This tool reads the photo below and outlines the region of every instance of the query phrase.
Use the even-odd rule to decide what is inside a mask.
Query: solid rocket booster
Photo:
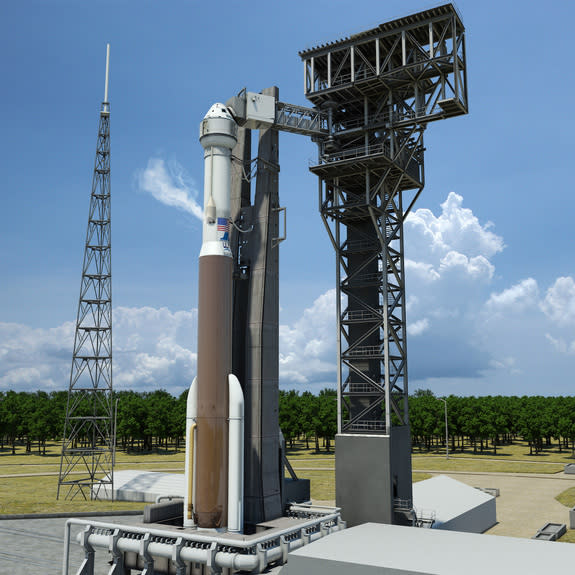
[[[221,104],[213,104],[200,125],[200,142],[204,149],[205,172],[204,181],[204,213],[202,243],[199,260],[198,349],[195,443],[193,468],[195,477],[193,518],[196,525],[201,528],[226,528],[228,521],[229,382],[232,364],[232,280],[233,262],[229,244],[229,232],[231,177],[231,151],[237,142],[237,125],[227,108]]]

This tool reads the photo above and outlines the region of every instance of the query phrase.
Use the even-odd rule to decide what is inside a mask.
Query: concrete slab
[[[185,478],[184,474],[135,470],[122,470],[114,472],[114,487],[115,499],[118,501],[140,501],[148,503],[154,503],[161,496],[165,497],[176,496],[184,497],[185,491]],[[110,497],[101,497],[105,499]]]
[[[335,533],[289,554],[287,564],[281,575],[347,575],[352,572],[364,575],[396,575],[400,573],[407,575],[460,575],[464,572],[468,575],[507,575],[511,573],[545,573],[570,571],[575,560],[575,546],[558,543],[506,537],[488,537],[479,534],[416,528],[400,526],[368,523]]]

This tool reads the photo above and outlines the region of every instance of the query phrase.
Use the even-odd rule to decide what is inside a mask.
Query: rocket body
[[[202,241],[199,264],[198,341],[196,427],[195,432],[194,495],[193,520],[198,527],[224,529],[228,522],[229,389],[228,378],[231,374],[232,360],[232,282],[233,262],[229,244],[230,197],[231,179],[231,151],[237,141],[237,126],[227,108],[221,104],[214,104],[202,122],[200,129],[200,141],[204,149],[205,174],[204,185],[204,215]]]

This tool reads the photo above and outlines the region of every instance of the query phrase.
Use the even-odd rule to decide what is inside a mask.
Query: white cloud
[[[441,275],[448,273],[455,273],[470,280],[479,280],[488,282],[492,279],[495,268],[483,255],[469,257],[459,252],[451,250],[441,259],[439,268]]]
[[[431,263],[416,261],[406,258],[405,261],[405,268],[410,277],[416,278],[424,282],[429,283],[439,280],[441,276],[433,267]]]
[[[478,315],[487,297],[495,274],[494,256],[504,249],[503,239],[494,232],[490,223],[481,223],[471,210],[463,207],[463,197],[451,192],[441,206],[439,216],[424,208],[413,211],[405,222],[406,288],[408,303],[407,321],[410,376],[412,380],[443,378],[478,378],[482,371],[488,368],[491,354],[477,345],[476,336]]]
[[[197,315],[195,311],[182,311],[172,312],[166,308],[155,309],[150,307],[136,308],[119,307],[113,310],[114,379],[113,384],[116,389],[132,389],[140,391],[163,388],[177,394],[182,392],[191,382],[196,370],[195,344],[197,324]],[[75,324],[68,322],[54,329],[36,329],[18,324],[0,324],[0,390],[13,389],[21,390],[54,389],[66,390],[69,384]]]
[[[548,289],[544,300],[541,305],[543,312],[553,321],[561,325],[575,325],[575,281],[570,277],[559,277],[552,286]]]
[[[575,369],[575,279],[560,276],[546,290],[533,278],[527,278],[495,291],[492,285],[495,274],[494,256],[503,249],[503,240],[493,232],[490,224],[481,224],[471,210],[462,208],[462,197],[450,193],[438,217],[429,210],[416,210],[406,223],[406,290],[410,385],[412,389],[433,384],[437,393],[538,393],[548,381],[560,382]],[[142,391],[161,388],[177,394],[189,386],[196,371],[197,310],[174,312],[166,308],[118,308],[114,309],[114,384],[116,388]],[[301,314],[279,327],[280,358],[280,386],[314,390],[336,385],[337,362],[336,290],[332,289],[316,298]],[[74,324],[70,322],[51,329],[39,329],[17,324],[0,324],[0,390],[67,389],[72,355]]]
[[[469,258],[480,256],[489,259],[504,249],[503,239],[491,230],[493,226],[491,222],[482,225],[470,209],[462,207],[464,198],[452,191],[441,205],[442,213],[436,217],[431,210],[423,208],[413,211],[408,217],[405,223],[409,257],[413,259],[436,262],[450,252],[455,252],[463,254]]]
[[[139,189],[151,194],[155,199],[166,205],[186,212],[201,220],[203,216],[203,209],[197,200],[198,192],[182,167],[176,161],[167,166],[164,160],[159,158],[150,158],[146,168],[138,173],[137,177]]]
[[[423,208],[416,210],[409,215],[405,222],[406,288],[409,294],[417,294],[418,306],[411,306],[409,320],[417,321],[423,313],[431,316],[440,308],[442,315],[463,316],[469,307],[483,304],[484,291],[494,277],[495,266],[491,259],[504,248],[503,239],[492,231],[492,223],[482,224],[469,208],[463,208],[463,197],[452,192],[441,205],[441,212],[437,217],[431,210]]]
[[[562,337],[556,338],[547,333],[546,332],[545,337],[556,351],[562,354],[575,354],[575,340],[570,343],[566,342]]]
[[[280,383],[283,387],[306,386],[305,388],[317,391],[324,387],[334,387],[336,383],[337,351],[336,312],[336,290],[332,289],[318,297],[309,308],[305,309],[304,314],[291,325],[280,325],[279,332],[280,360],[279,359]]]
[[[144,391],[162,388],[174,394],[179,394],[190,385],[197,368],[197,310],[171,312],[168,308],[143,307],[139,308],[118,307],[113,310],[113,329],[114,361],[113,384],[115,389],[129,389]],[[73,347],[74,324],[69,322],[53,329],[36,329],[18,324],[0,324],[0,390],[14,389],[20,391],[68,389]],[[316,299],[292,324],[280,326],[280,382],[283,387],[303,385],[316,391],[324,387],[335,385],[336,363],[336,323],[335,290],[331,290]]]
[[[509,288],[499,293],[492,293],[485,305],[486,309],[491,312],[503,312],[508,311],[521,312],[530,309],[532,310],[538,306],[539,294],[539,289],[536,280],[532,278],[528,278]]]
[[[503,358],[494,359],[490,360],[489,364],[491,368],[498,370],[502,370],[514,375],[520,374],[522,372],[516,366],[517,362],[516,358],[511,356],[501,357]]]
[[[429,330],[431,324],[428,319],[428,318],[424,318],[417,321],[408,324],[407,329],[408,335],[416,337],[420,335]]]

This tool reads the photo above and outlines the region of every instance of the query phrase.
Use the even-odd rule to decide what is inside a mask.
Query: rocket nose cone
[[[217,118],[233,120],[233,116],[232,116],[230,111],[224,104],[218,103],[214,103],[205,116],[204,119],[213,119]]]
[[[234,147],[237,141],[237,125],[228,107],[220,103],[215,103],[210,109],[200,124],[200,141],[204,149],[213,146],[219,146],[231,149]]]

